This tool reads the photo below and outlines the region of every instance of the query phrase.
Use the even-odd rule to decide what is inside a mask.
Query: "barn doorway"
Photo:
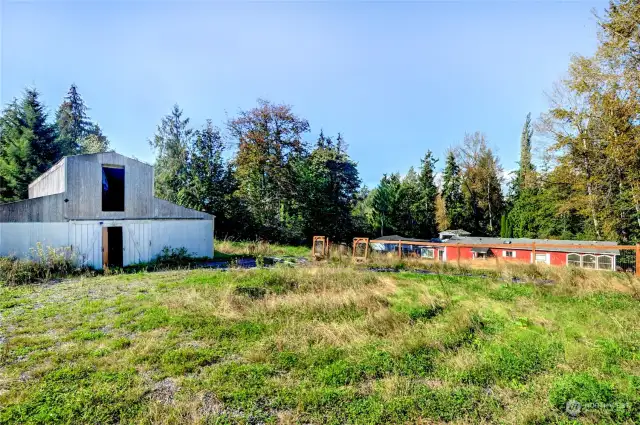
[[[111,268],[117,267],[122,268],[123,266],[123,234],[122,227],[103,227],[102,232],[102,238],[103,266]]]

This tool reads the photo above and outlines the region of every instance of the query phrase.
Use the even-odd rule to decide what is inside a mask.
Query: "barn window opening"
[[[110,166],[102,166],[102,211],[124,211],[125,185],[125,172],[124,167]]]
[[[504,256],[507,257],[511,258],[515,258],[515,251],[504,251]]]

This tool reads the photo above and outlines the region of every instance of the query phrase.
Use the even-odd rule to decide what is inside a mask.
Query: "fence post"
[[[532,242],[532,251],[531,264],[536,264],[536,249],[535,242]]]
[[[638,243],[636,244],[635,257],[635,275],[639,277],[640,277],[640,243]]]
[[[402,242],[400,241],[398,245],[398,254],[399,258],[402,258]]]
[[[460,267],[460,245],[457,245],[457,259],[458,267]]]

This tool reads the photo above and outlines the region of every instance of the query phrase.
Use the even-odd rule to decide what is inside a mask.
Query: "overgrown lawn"
[[[404,273],[376,273],[345,267],[321,267],[218,271],[204,270],[135,274],[89,278],[42,286],[0,287],[0,423],[393,423],[436,422],[477,423],[640,422],[640,303],[631,293],[557,285],[509,284],[497,279]]]

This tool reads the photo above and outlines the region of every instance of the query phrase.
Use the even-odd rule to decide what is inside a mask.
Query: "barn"
[[[186,248],[191,255],[199,257],[213,257],[214,215],[183,207],[153,196],[154,171],[152,166],[114,152],[66,156],[28,186],[28,199],[0,205],[0,256],[29,257],[34,247],[39,243],[46,247],[69,248],[80,264],[100,269],[105,265],[119,267],[153,260],[165,248]]]

